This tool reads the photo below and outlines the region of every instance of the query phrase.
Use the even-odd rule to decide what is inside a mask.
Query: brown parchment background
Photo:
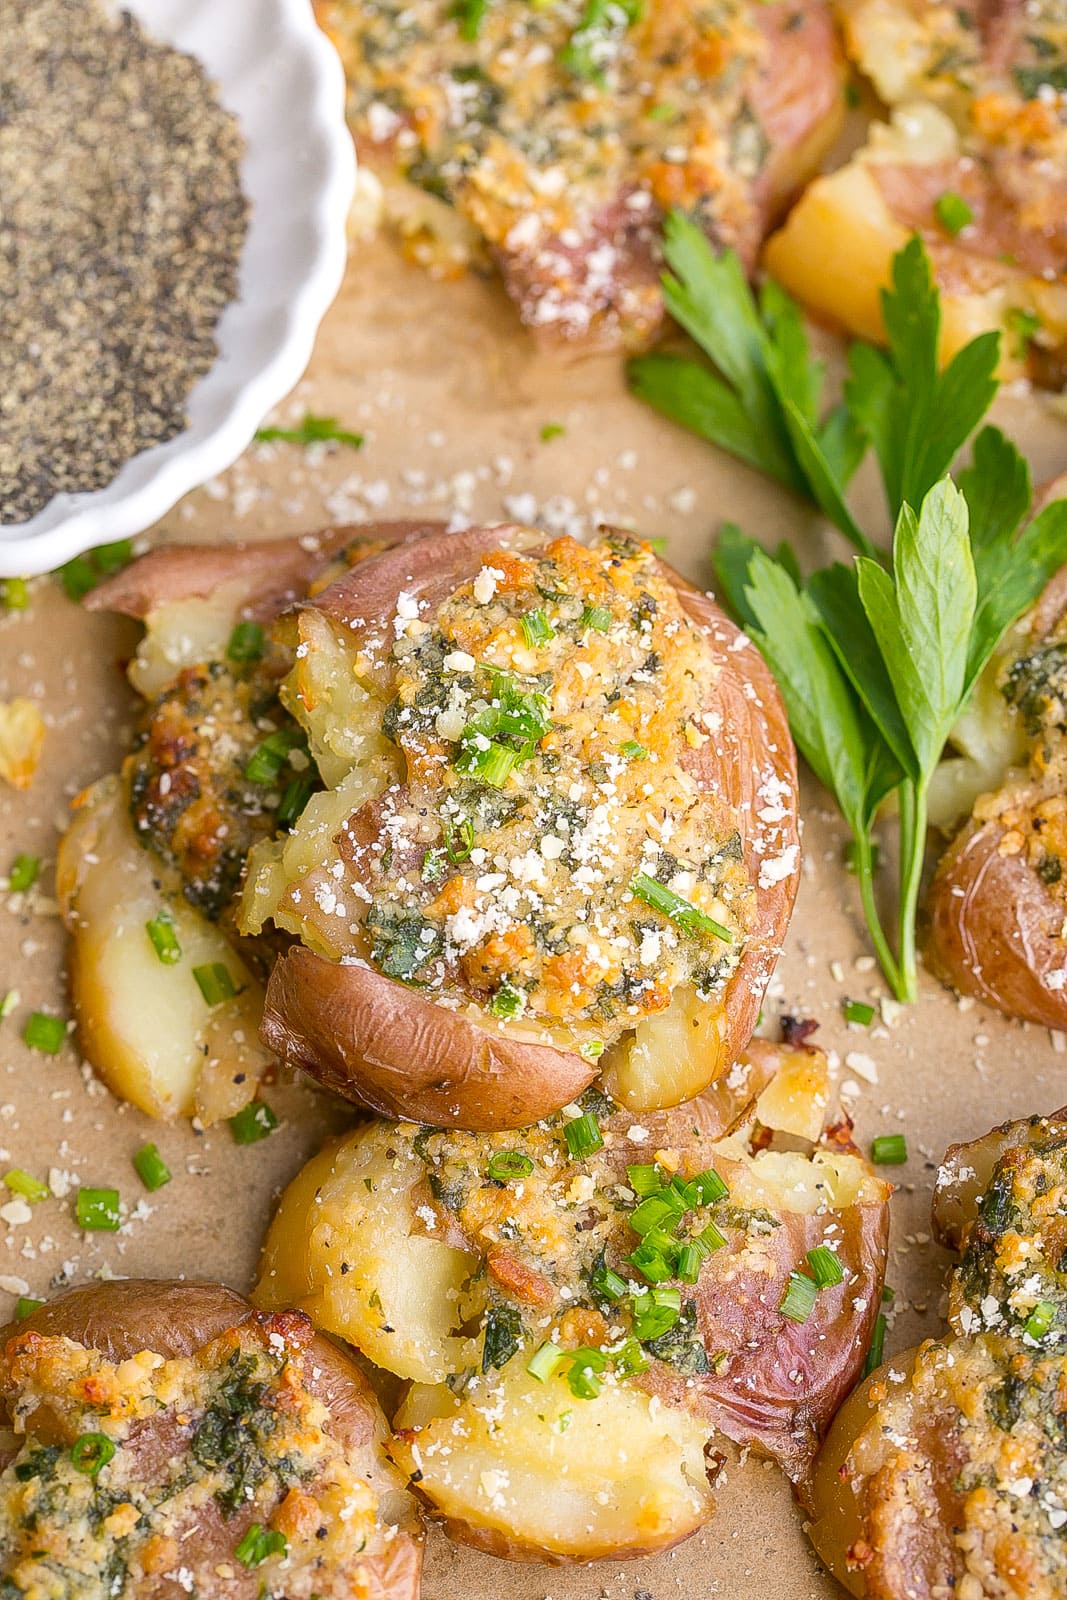
[[[788,535],[811,561],[827,551],[826,533],[801,506],[744,468],[656,417],[625,394],[618,357],[538,350],[517,326],[496,285],[475,279],[434,284],[382,245],[356,241],[343,293],[324,324],[307,378],[281,412],[282,419],[313,410],[367,434],[363,451],[260,447],[165,518],[155,537],[204,540],[265,536],[351,518],[436,511],[494,520],[510,515],[572,529],[612,517],[668,539],[668,560],[707,585],[711,535],[729,517],[772,544]],[[0,1167],[75,1173],[86,1183],[119,1186],[130,1213],[119,1235],[81,1235],[72,1223],[72,1194],[36,1206],[29,1222],[0,1220],[0,1317],[19,1291],[41,1296],[95,1274],[216,1277],[247,1290],[272,1198],[329,1129],[348,1115],[302,1086],[281,1082],[268,1093],[284,1124],[266,1143],[237,1149],[226,1127],[206,1133],[153,1123],[94,1084],[72,1044],[56,1059],[31,1053],[20,1040],[29,1010],[64,1006],[63,936],[51,897],[56,836],[74,792],[114,765],[129,730],[133,701],[121,674],[138,632],[130,623],[84,615],[48,580],[33,582],[29,612],[0,619],[0,699],[26,693],[43,706],[49,726],[43,762],[30,791],[0,793],[0,874],[19,850],[44,857],[41,887],[25,897],[0,892],[0,993],[16,988],[21,1002],[0,1026]],[[887,1027],[849,1031],[840,1018],[843,997],[875,1000],[885,992],[867,954],[854,882],[841,869],[842,835],[825,797],[811,781],[806,785],[804,882],[785,954],[766,1010],[768,1031],[784,1009],[817,1017],[864,1145],[878,1132],[905,1130],[911,1155],[896,1198],[889,1280],[897,1290],[889,1352],[937,1330],[945,1257],[929,1242],[929,1193],[934,1168],[948,1141],[976,1135],[999,1120],[1067,1102],[1065,1041],[958,1001],[925,976],[918,1004]],[[839,1593],[810,1554],[787,1485],[775,1468],[755,1462],[730,1468],[715,1522],[665,1558],[575,1570],[506,1564],[431,1539],[424,1593],[430,1600],[699,1600],[813,1600]],[[1067,426],[1043,399],[1006,393],[996,417],[1026,448],[1038,479],[1067,467]],[[132,1153],[149,1137],[157,1142],[176,1180],[147,1198],[129,1165]],[[877,508],[878,488],[869,477],[860,484],[859,503]],[[546,423],[563,424],[565,435],[541,442]]]

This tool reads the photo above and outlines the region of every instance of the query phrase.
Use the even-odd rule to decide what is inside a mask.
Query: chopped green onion
[[[142,1146],[132,1158],[135,1169],[146,1189],[153,1193],[171,1181],[172,1175],[154,1143],[149,1142]]]
[[[489,1002],[488,1009],[491,1014],[502,1019],[512,1018],[519,1015],[525,1010],[526,995],[505,980],[496,991]]]
[[[264,786],[272,785],[277,781],[292,751],[303,743],[304,735],[299,729],[280,729],[270,734],[255,749],[244,768],[244,776],[250,782]]]
[[[231,633],[227,648],[227,657],[232,661],[240,663],[251,663],[259,660],[264,653],[265,636],[263,626],[256,621],[245,620],[237,623]]]
[[[654,536],[646,538],[644,542],[655,555],[662,556],[667,552],[669,542],[667,536]]]
[[[1056,1315],[1057,1307],[1054,1302],[1043,1300],[1036,1304],[1030,1314],[1024,1326],[1025,1333],[1035,1341],[1042,1339],[1049,1331],[1053,1325]]]
[[[569,1155],[572,1160],[579,1160],[602,1148],[604,1142],[596,1115],[592,1113],[585,1113],[565,1124],[564,1133]]]
[[[176,964],[181,958],[181,947],[176,934],[172,914],[165,908],[145,924],[146,932],[160,962],[164,964]]]
[[[892,1134],[879,1136],[872,1141],[870,1155],[873,1163],[879,1165],[897,1165],[904,1164],[908,1158],[905,1134]]]
[[[635,1337],[643,1343],[660,1336],[671,1329],[679,1320],[681,1308],[680,1290],[656,1287],[635,1297],[633,1304],[633,1332]]]
[[[603,1298],[613,1301],[623,1298],[627,1290],[627,1281],[602,1261],[591,1274],[590,1281],[592,1289]]]
[[[527,1372],[538,1381],[545,1382],[556,1371],[567,1353],[551,1341],[545,1341],[532,1355],[526,1367]]]
[[[528,1177],[534,1170],[535,1162],[527,1155],[514,1149],[495,1153],[488,1162],[486,1171],[489,1178],[499,1182],[506,1182],[512,1179]]]
[[[844,1270],[839,1259],[833,1250],[827,1246],[818,1246],[807,1252],[807,1261],[813,1278],[818,1288],[824,1288],[841,1283],[844,1279]]]
[[[257,1100],[250,1103],[228,1119],[234,1144],[243,1145],[255,1143],[269,1136],[278,1127],[278,1119],[272,1108],[266,1102]]]
[[[805,1323],[810,1316],[815,1304],[818,1291],[818,1286],[813,1279],[805,1274],[794,1271],[790,1273],[788,1284],[780,1305],[782,1315],[799,1324]]]
[[[45,1303],[43,1300],[21,1295],[16,1302],[15,1313],[15,1319],[19,1321],[24,1320]]]
[[[420,873],[421,881],[425,883],[434,883],[440,878],[444,870],[445,853],[438,849],[429,849],[424,854]]]
[[[638,872],[629,885],[630,891],[634,896],[688,932],[709,935],[713,935],[728,944],[734,941],[730,931],[698,908],[647,874]]]
[[[303,812],[314,790],[315,779],[312,772],[298,773],[289,781],[283,791],[276,814],[277,823],[280,828],[291,829]]]
[[[288,1542],[282,1531],[264,1528],[260,1523],[253,1523],[236,1546],[235,1557],[247,1568],[256,1568],[273,1555],[286,1555],[288,1548]]]
[[[866,1003],[846,999],[842,1003],[843,1014],[846,1022],[864,1027],[868,1027],[876,1015],[875,1007]]]
[[[474,841],[474,824],[469,818],[462,818],[456,826],[448,818],[444,821],[445,852],[450,862],[455,864],[466,860],[470,855]]]
[[[17,1007],[20,1002],[20,996],[18,990],[8,990],[0,1000],[0,1020],[7,1018]]]
[[[15,859],[9,871],[8,880],[9,889],[14,892],[21,892],[30,889],[36,881],[40,870],[40,858],[21,852]]]
[[[120,1197],[117,1189],[83,1187],[78,1190],[75,1209],[77,1224],[85,1231],[118,1231],[121,1224]]]
[[[553,439],[564,435],[566,431],[564,425],[557,423],[550,422],[542,425],[539,431],[542,442],[549,442]]]
[[[697,1282],[704,1254],[695,1244],[685,1244],[680,1251],[676,1275],[681,1281],[692,1284]]]
[[[634,1232],[643,1237],[657,1229],[670,1218],[676,1223],[681,1215],[681,1207],[670,1202],[663,1190],[642,1200],[629,1217],[630,1225]]]
[[[602,632],[609,632],[613,619],[612,612],[606,607],[595,606],[586,604],[584,607],[581,619],[581,627]]]
[[[543,647],[555,637],[555,631],[541,609],[535,609],[522,616],[520,620],[525,640],[529,647]]]
[[[700,1172],[686,1183],[685,1188],[686,1196],[693,1205],[712,1206],[729,1194],[728,1186],[718,1173],[712,1169],[707,1169]]]
[[[221,961],[193,967],[192,974],[207,1005],[215,1006],[235,997],[237,991],[230,973],[225,964]]]
[[[627,1259],[648,1282],[655,1285],[671,1279],[674,1275],[674,1263],[666,1258],[662,1252],[646,1239],[635,1249]]]
[[[105,1434],[98,1432],[86,1432],[76,1439],[71,1448],[71,1460],[76,1470],[94,1479],[106,1464],[114,1457],[116,1450],[114,1442]]]
[[[594,1061],[598,1059],[603,1054],[605,1046],[603,1041],[594,1039],[582,1042],[579,1046],[579,1053],[583,1058]]]
[[[646,760],[649,754],[648,750],[636,740],[626,740],[619,748],[622,755],[628,759],[640,761]]]
[[[974,221],[974,212],[966,200],[956,192],[946,191],[939,196],[935,203],[934,209],[938,220],[945,231],[953,237],[957,236]]]
[[[1042,329],[1041,318],[1031,310],[1017,307],[1010,310],[1007,314],[1006,321],[1015,336],[1015,344],[1011,353],[1017,359],[1022,360],[1026,358],[1030,342]]]
[[[863,1376],[867,1377],[882,1364],[887,1323],[884,1314],[879,1313],[875,1321],[871,1342],[865,1360]]]
[[[727,1242],[726,1237],[713,1222],[709,1222],[698,1236],[688,1242],[698,1246],[706,1254],[710,1254],[724,1247]]]
[[[133,542],[127,538],[95,547],[89,554],[89,558],[102,576],[111,575],[129,564],[133,558]]]
[[[29,599],[29,591],[26,579],[19,577],[14,577],[4,580],[0,586],[0,596],[5,609],[16,611],[24,610],[28,607]]]
[[[361,449],[365,436],[340,427],[337,417],[319,416],[307,413],[299,425],[291,428],[272,426],[260,427],[253,436],[256,442],[270,442],[277,441],[307,446],[319,443],[339,443],[353,449]]]
[[[77,602],[94,589],[100,580],[98,575],[88,557],[83,555],[74,557],[59,569],[59,575],[66,594],[73,601]]]
[[[663,1178],[660,1168],[653,1164],[640,1164],[627,1167],[627,1176],[629,1185],[638,1196],[645,1197],[657,1193],[663,1185]]]
[[[884,1304],[892,1304],[895,1299],[895,1290],[888,1285],[884,1285],[881,1294],[881,1302]]]
[[[612,1366],[616,1373],[625,1376],[636,1375],[646,1370],[649,1363],[636,1338],[627,1338],[620,1346],[611,1351]]]
[[[67,1022],[63,1018],[40,1012],[33,1012],[27,1022],[23,1031],[23,1040],[29,1047],[47,1054],[57,1054],[62,1048],[67,1036]]]
[[[519,752],[491,740],[486,748],[481,748],[478,744],[464,736],[455,765],[457,770],[493,787],[502,788],[519,760]]]
[[[49,1198],[51,1194],[48,1184],[21,1169],[13,1169],[4,1175],[3,1183],[9,1190],[31,1203],[37,1203]]]
[[[601,1391],[601,1385],[598,1374],[604,1371],[608,1364],[608,1357],[598,1349],[582,1347],[569,1353],[570,1364],[566,1375],[568,1386],[575,1397],[585,1399],[595,1398]]]

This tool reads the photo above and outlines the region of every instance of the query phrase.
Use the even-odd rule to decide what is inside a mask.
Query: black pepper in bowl
[[[59,493],[101,489],[137,453],[182,431],[189,392],[217,357],[214,329],[224,308],[234,298],[248,209],[239,178],[243,143],[236,119],[223,109],[200,62],[151,38],[127,12],[111,16],[94,0],[0,0],[0,308],[0,524],[25,522]]]

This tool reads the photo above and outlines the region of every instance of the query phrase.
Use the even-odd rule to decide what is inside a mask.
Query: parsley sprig
[[[915,238],[894,258],[891,287],[882,293],[887,349],[857,342],[850,349],[843,403],[822,416],[822,365],[811,358],[799,309],[776,284],[765,284],[756,303],[736,257],[715,255],[697,226],[676,214],[667,223],[664,289],[668,308],[715,365],[664,354],[641,357],[629,365],[634,391],[668,415],[778,480],[817,505],[859,552],[852,564],[834,563],[805,577],[787,544],[771,555],[732,524],[722,529],[715,557],[720,589],[766,657],[782,689],[796,743],[817,776],[834,795],[850,831],[863,909],[879,961],[898,999],[916,997],[915,921],[925,851],[928,788],[950,734],[1006,629],[1031,605],[1067,556],[1067,501],[1053,502],[1027,523],[1033,494],[1027,464],[1013,444],[993,425],[978,429],[997,391],[998,335],[980,334],[939,369],[940,303],[921,241]],[[876,459],[894,532],[890,551],[881,551],[846,506],[847,484],[870,447]],[[896,796],[900,833],[895,940],[882,921],[874,887],[876,815],[889,796]],[[966,442],[972,441],[971,463],[954,484],[947,471]]]

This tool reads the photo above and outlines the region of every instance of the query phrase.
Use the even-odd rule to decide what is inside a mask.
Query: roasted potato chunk
[[[294,1304],[391,1372],[415,1381],[398,1415],[395,1454],[454,1535],[503,1555],[577,1560],[662,1549],[692,1530],[712,1509],[701,1454],[726,1440],[770,1454],[801,1484],[833,1411],[858,1376],[878,1308],[886,1246],[888,1189],[853,1147],[843,1125],[824,1131],[825,1060],[808,1050],[807,1092],[823,1099],[817,1141],[805,1144],[795,1130],[801,1085],[796,1051],[762,1045],[732,1075],[686,1107],[636,1118],[592,1089],[576,1107],[519,1132],[484,1134],[380,1122],[359,1127],[316,1156],[284,1194],[268,1235],[255,1300],[265,1307]],[[791,1083],[779,1100],[768,1090],[780,1065]],[[822,1288],[809,1274],[827,1265]]]
[[[418,1523],[410,1497],[383,1452],[385,1422],[360,1370],[298,1314],[257,1315],[241,1297],[217,1285],[126,1281],[71,1291],[4,1330],[0,1369],[0,1412],[3,1422],[0,1480],[0,1578],[13,1594],[78,1596],[78,1600],[103,1600],[117,1593],[138,1600],[173,1592],[251,1600],[280,1584],[291,1600],[372,1595],[388,1600],[418,1600],[420,1561]]]

